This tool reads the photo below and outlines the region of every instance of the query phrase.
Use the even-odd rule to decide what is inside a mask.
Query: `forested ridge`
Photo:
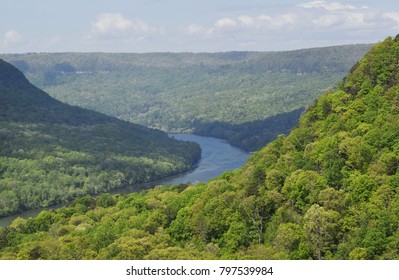
[[[335,92],[329,92],[321,96],[302,116],[296,128],[288,136],[281,136],[253,155],[242,168],[224,174],[206,184],[161,187],[127,195],[101,195],[96,198],[89,197],[79,198],[68,206],[52,211],[44,211],[35,218],[17,219],[8,227],[0,229],[0,250],[2,259],[399,259],[399,252],[399,73],[399,36],[394,39],[390,37],[375,46],[354,66]]]
[[[199,160],[201,152],[198,144],[178,142],[170,138],[163,132],[140,126],[95,112],[62,103],[52,98],[46,93],[32,85],[23,74],[10,64],[0,60],[0,217],[25,210],[71,201],[75,197],[90,194],[97,194],[128,185],[155,180],[189,170]]]
[[[372,45],[348,45],[281,52],[237,52],[215,53],[152,53],[142,54],[120,53],[41,53],[0,55],[4,59],[16,66],[26,74],[30,81],[57,99],[70,104],[94,110],[129,121],[171,132],[191,132],[197,134],[224,138],[234,145],[250,151],[256,151],[280,133],[288,133],[298,120],[298,110],[310,105],[316,98],[343,78],[353,64],[357,62]],[[250,131],[244,129],[248,126],[252,127]]]

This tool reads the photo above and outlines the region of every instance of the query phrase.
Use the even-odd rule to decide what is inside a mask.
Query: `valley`
[[[297,116],[299,120],[287,134],[282,134],[250,156],[240,168],[225,172],[207,182],[190,183],[161,186],[138,192],[117,194],[103,193],[93,196],[82,193],[64,207],[41,212],[34,218],[16,218],[9,226],[0,228],[0,259],[20,259],[169,260],[265,260],[393,260],[399,258],[399,132],[399,36],[388,38],[372,47],[361,59],[348,68],[348,72],[333,85],[328,85],[326,93],[320,94],[321,87],[304,78],[290,78],[282,82],[305,80],[315,96],[301,105],[299,96],[291,100],[299,100],[291,107],[282,106],[273,114],[292,112],[303,107]],[[16,107],[2,105],[8,112],[0,116],[6,126],[1,135],[9,153],[3,158],[0,166],[3,193],[11,197],[12,192],[25,177],[31,178],[30,185],[51,166],[58,166],[60,148],[50,151],[51,158],[43,162],[42,170],[35,170],[24,177],[6,178],[7,174],[20,174],[41,163],[43,158],[33,164],[28,157],[36,154],[44,156],[50,152],[45,149],[28,152],[11,143],[25,143],[21,140],[15,142],[12,137],[18,130],[24,136],[45,141],[52,147],[55,139],[67,131],[87,132],[90,128],[87,123],[83,127],[77,126],[83,120],[98,123],[98,118],[87,118],[92,114],[72,106],[60,115],[57,110],[47,110],[52,118],[52,125],[40,130],[48,116],[41,110],[31,110],[29,114],[18,114]],[[81,143],[79,153],[92,152],[90,157],[84,157],[89,166],[75,166],[86,161],[70,161],[72,171],[79,167],[80,176],[93,165],[93,171],[100,170],[100,177],[122,169],[119,164],[132,161],[120,161],[121,155],[117,154],[120,137],[110,142],[116,150],[100,152],[109,145],[100,145],[108,139],[97,130],[94,135],[103,140],[89,147]],[[181,153],[179,159],[193,164],[199,156],[198,146],[190,142],[171,141],[162,146],[154,142],[146,147],[156,148],[167,153],[157,160],[166,160],[168,155],[174,155],[171,145]],[[5,93],[6,99],[15,102],[15,92],[25,94],[31,87],[20,74],[8,76],[16,71],[5,65],[8,70],[0,84]],[[221,134],[225,126],[232,132],[247,122],[255,122],[251,128],[255,132],[256,113],[247,119],[243,116],[241,123],[222,118],[205,120]],[[234,110],[234,103],[223,94],[221,89],[210,93],[216,96],[220,93],[226,103],[218,112]],[[139,126],[135,128],[165,140],[162,132]],[[76,127],[68,127],[64,118],[58,118],[73,109],[78,111],[68,117]],[[119,128],[119,121],[100,115],[106,125]],[[75,79],[79,71],[71,71],[72,75],[59,72],[57,79]],[[160,101],[163,94],[158,87],[152,94],[152,100]],[[174,128],[191,131],[192,126],[183,126],[179,118]],[[193,103],[195,115],[200,117],[201,102]],[[249,57],[241,53],[229,53],[237,60]],[[41,125],[20,124],[33,119],[42,121]],[[223,78],[214,73],[212,85],[217,85]],[[13,173],[8,171],[20,162],[25,166]],[[48,185],[39,185],[40,191],[51,187],[50,180],[44,180]],[[89,160],[99,154],[99,165],[94,165]],[[140,114],[157,111],[148,105]],[[280,96],[282,104],[291,97],[289,93]],[[67,142],[63,147],[68,148],[69,139],[64,137],[59,143]],[[324,49],[322,57],[329,58],[329,52]],[[45,99],[42,92],[35,90],[35,94]],[[130,121],[127,117],[114,112],[120,118]],[[128,139],[144,137],[140,136],[126,135]],[[27,193],[31,194],[36,192],[20,192],[15,198]],[[175,62],[178,55],[168,54]],[[303,74],[302,70],[294,72],[297,77]],[[170,127],[158,125],[165,130],[174,130]],[[226,73],[235,73],[233,65]],[[265,111],[279,107],[265,106]],[[151,173],[154,169],[148,167],[143,170]],[[113,155],[111,164],[105,159]],[[228,92],[240,87],[237,83]],[[215,104],[209,99],[208,103],[210,108]],[[143,66],[137,75],[145,73]],[[131,104],[131,99],[126,99],[124,104]],[[102,185],[93,180],[92,186]],[[154,63],[164,65],[158,58]],[[43,133],[56,130],[58,134]],[[123,121],[124,126],[131,126],[129,122]],[[27,105],[19,100],[18,106]],[[241,92],[245,101],[249,97]],[[7,196],[2,202],[10,201]],[[330,71],[328,78],[334,77]],[[75,152],[67,155],[80,155]]]

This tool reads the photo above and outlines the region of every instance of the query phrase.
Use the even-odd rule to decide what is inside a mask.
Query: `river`
[[[247,152],[244,151],[232,146],[225,141],[221,139],[210,137],[199,136],[191,134],[170,134],[170,137],[173,137],[178,140],[196,142],[201,146],[202,152],[201,158],[196,167],[191,171],[173,177],[169,177],[158,181],[136,185],[113,191],[113,193],[126,193],[135,192],[139,190],[151,188],[157,185],[164,185],[168,186],[181,183],[192,183],[207,182],[211,179],[217,177],[226,171],[233,170],[243,165],[249,156]],[[36,216],[40,211],[44,210],[55,209],[61,205],[41,209],[29,210],[19,214],[2,218],[0,218],[0,228],[8,225],[17,217],[27,218]]]
[[[249,156],[249,153],[232,146],[224,140],[216,138],[210,137],[199,136],[191,134],[170,134],[170,136],[178,140],[197,142],[201,147],[202,151],[202,156],[196,168],[191,172],[179,175],[174,178],[162,180],[164,185],[170,185],[189,182],[194,183],[203,182],[207,182],[211,179],[216,177],[226,171],[233,170],[243,165]]]

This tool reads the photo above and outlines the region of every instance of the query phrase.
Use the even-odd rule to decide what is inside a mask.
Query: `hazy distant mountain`
[[[167,131],[182,131],[225,138],[231,143],[249,150],[256,150],[281,133],[288,133],[299,118],[298,110],[310,105],[319,95],[334,87],[357,61],[368,51],[371,45],[348,45],[331,47],[278,52],[181,53],[114,54],[110,53],[50,53],[11,55],[0,55],[5,59],[24,71],[32,82],[58,99],[71,104],[91,109],[145,126],[158,128]]]

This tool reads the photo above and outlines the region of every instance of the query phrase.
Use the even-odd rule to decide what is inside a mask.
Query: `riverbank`
[[[130,186],[112,191],[113,194],[120,193],[128,193],[140,191],[146,189],[152,188],[158,185],[164,185],[169,186],[182,183],[193,183],[206,182],[220,175],[224,172],[238,168],[244,164],[250,154],[242,150],[231,145],[224,140],[212,137],[208,137],[189,134],[174,134],[168,134],[178,140],[196,142],[201,146],[202,151],[202,155],[196,167],[191,171],[174,176],[151,182],[140,184]],[[53,205],[55,206],[45,208],[29,210],[15,215],[0,218],[0,228],[8,225],[17,217],[27,218],[35,216],[42,211],[54,209],[64,206],[62,205]]]

